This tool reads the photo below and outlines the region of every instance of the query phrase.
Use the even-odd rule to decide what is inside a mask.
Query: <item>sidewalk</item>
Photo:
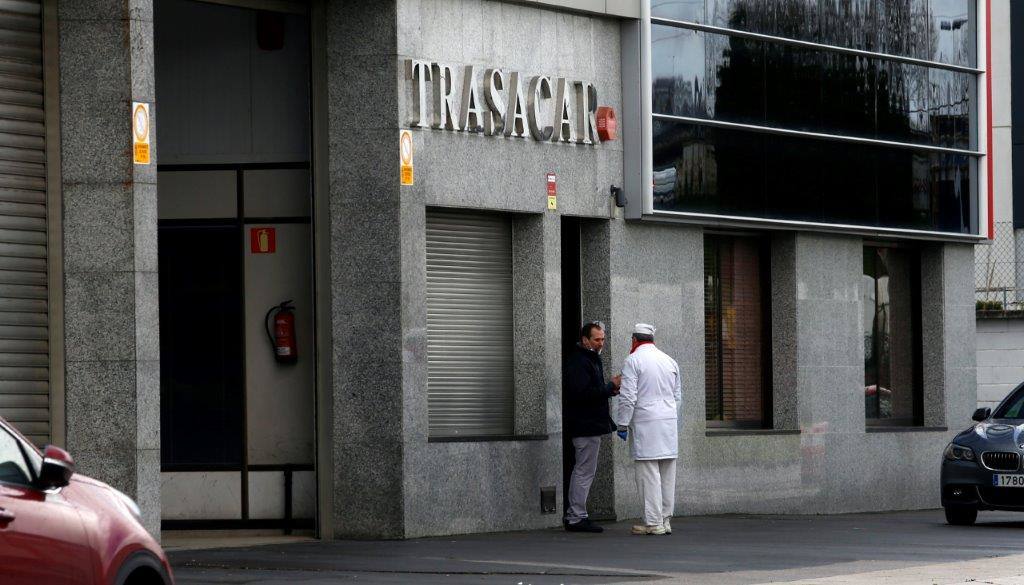
[[[306,585],[336,583],[507,583],[511,584],[634,583],[753,585],[765,583],[820,584],[948,585],[971,582],[1004,585],[1024,585],[1024,514],[982,513],[975,527],[946,526],[941,511],[825,516],[723,516],[674,519],[672,536],[629,536],[629,523],[606,525],[606,533],[597,535],[569,533],[557,530],[379,542],[302,542],[242,548],[170,552],[172,563],[180,584],[215,583],[300,583]]]

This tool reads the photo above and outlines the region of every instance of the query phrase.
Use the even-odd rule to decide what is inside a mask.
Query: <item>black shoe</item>
[[[603,533],[604,529],[590,521],[589,518],[585,518],[576,523],[565,523],[565,530],[572,532]]]

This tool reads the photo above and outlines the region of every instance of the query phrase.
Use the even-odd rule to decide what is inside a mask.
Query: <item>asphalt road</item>
[[[673,521],[674,534],[667,536],[631,536],[628,523],[607,525],[605,534],[579,534],[553,530],[396,541],[353,541],[313,542],[170,553],[178,584],[361,583],[506,583],[510,584],[629,583],[759,584],[763,583],[892,584],[925,583],[943,585],[962,582],[1010,584],[1024,584],[1024,514],[982,512],[975,527],[946,526],[941,510],[932,511],[824,516],[725,516],[678,518]]]

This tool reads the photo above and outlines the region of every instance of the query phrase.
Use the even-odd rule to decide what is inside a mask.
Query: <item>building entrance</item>
[[[157,80],[161,378],[162,519],[164,529],[241,528],[312,531],[316,515],[315,432],[315,324],[313,282],[312,185],[310,171],[310,20],[301,8],[291,12],[265,11],[186,0],[163,0],[155,4],[155,55]]]

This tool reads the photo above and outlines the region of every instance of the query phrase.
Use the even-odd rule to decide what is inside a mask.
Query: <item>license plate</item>
[[[996,487],[1007,487],[1024,488],[1024,474],[993,474],[992,478],[993,486]]]

